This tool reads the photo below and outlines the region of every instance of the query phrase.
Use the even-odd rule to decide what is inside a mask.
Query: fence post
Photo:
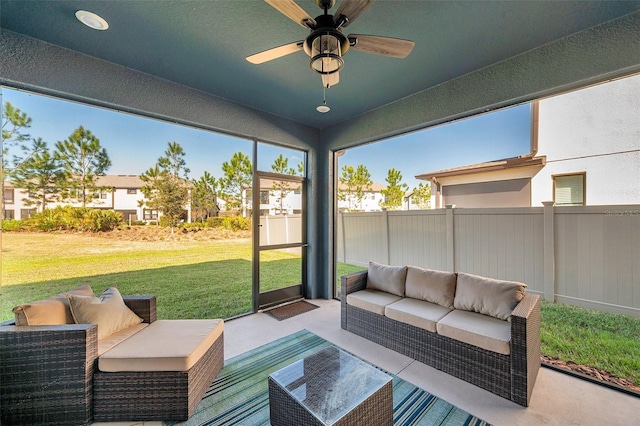
[[[446,208],[446,237],[447,245],[446,260],[447,270],[455,273],[455,260],[454,225],[454,213],[455,205],[449,204],[445,206]]]
[[[555,300],[555,244],[554,217],[554,201],[547,201],[542,203],[544,207],[544,220],[543,218],[544,228],[543,248],[544,256],[544,297],[546,301],[553,303]]]
[[[386,251],[386,263],[387,265],[391,265],[390,244],[389,225],[389,221],[388,212],[386,208],[381,210],[383,211],[382,212],[385,230],[384,234],[385,242],[384,246]]]
[[[343,263],[347,264],[347,253],[346,238],[345,223],[345,219],[344,214],[345,213],[341,212],[339,213],[340,217],[341,231],[342,241],[342,245]]]

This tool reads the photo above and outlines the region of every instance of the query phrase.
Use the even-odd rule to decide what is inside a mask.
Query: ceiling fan
[[[344,65],[343,57],[350,48],[369,53],[398,58],[404,58],[409,55],[415,45],[413,41],[381,36],[356,34],[343,35],[342,29],[348,26],[370,6],[374,0],[343,0],[333,16],[327,12],[335,5],[335,0],[315,0],[316,4],[325,12],[313,19],[293,0],[264,0],[270,5],[283,14],[300,25],[310,30],[310,34],[305,39],[263,51],[250,56],[245,59],[254,64],[259,64],[269,61],[303,50],[310,58],[310,68],[321,75],[323,87],[327,88],[339,83],[339,72]]]

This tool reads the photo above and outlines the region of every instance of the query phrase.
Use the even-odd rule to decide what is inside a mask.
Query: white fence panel
[[[411,265],[433,269],[443,270],[447,269],[446,258],[446,227],[445,212],[441,210],[423,211],[389,212],[389,250],[390,264],[397,265]]]
[[[369,261],[374,261],[386,264],[389,264],[386,215],[384,212],[373,212],[371,213],[355,213],[341,214],[338,219],[338,238],[337,249],[338,255],[337,259],[340,262],[361,266],[368,266]]]
[[[609,305],[610,310],[620,307],[640,309],[640,209],[636,206],[614,206],[598,207],[567,207],[555,209],[556,271],[556,296],[558,300],[590,307],[598,308],[600,304]]]
[[[528,285],[528,290],[542,293],[544,289],[543,241],[544,221],[542,208],[513,208],[509,209],[455,209],[454,218],[455,270],[494,278],[524,282]]]
[[[300,214],[289,215],[260,216],[260,246],[294,243],[302,242],[302,218]]]

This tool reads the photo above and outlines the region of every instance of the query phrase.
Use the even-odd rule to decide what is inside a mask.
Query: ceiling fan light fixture
[[[82,23],[90,28],[97,30],[103,31],[108,29],[109,25],[107,21],[98,15],[94,13],[87,11],[83,10],[79,10],[75,12],[76,18]]]
[[[311,42],[310,63],[311,69],[320,74],[325,75],[331,74],[340,71],[344,65],[344,61],[342,57],[342,40],[335,34],[328,32],[317,35]]]

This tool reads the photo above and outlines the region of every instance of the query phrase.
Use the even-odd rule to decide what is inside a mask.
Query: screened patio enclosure
[[[35,5],[28,1],[3,1],[0,5],[0,81],[2,85],[183,124],[307,152],[304,233],[306,240],[300,271],[304,274],[302,294],[310,299],[333,297],[336,153],[341,150],[485,112],[640,72],[640,1],[616,2],[483,2],[483,10],[466,9],[458,3],[377,1],[349,30],[383,34],[416,41],[413,55],[401,61],[349,53],[340,84],[326,91],[331,111],[323,115],[314,110],[322,100],[321,79],[310,70],[304,55],[257,68],[243,58],[258,51],[305,36],[264,2],[165,2],[146,12],[146,2],[110,2],[54,1]],[[85,28],[74,19],[73,11],[85,8],[97,13],[110,22],[110,29],[101,33]],[[299,2],[312,14],[316,5]]]

